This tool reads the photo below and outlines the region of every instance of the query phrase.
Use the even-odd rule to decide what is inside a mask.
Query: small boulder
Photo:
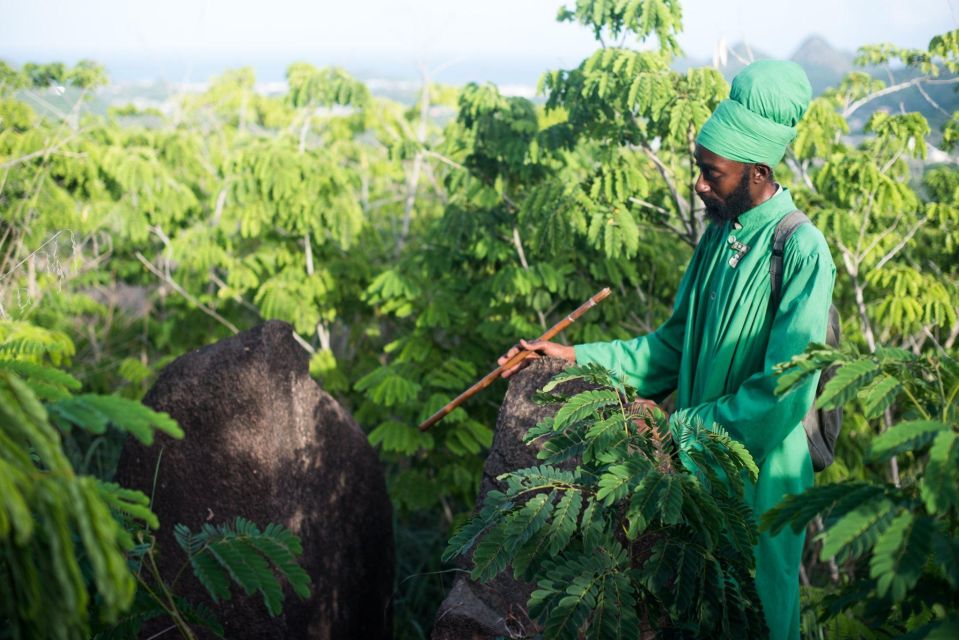
[[[178,585],[178,593],[212,606],[229,639],[294,639],[391,638],[394,559],[392,513],[381,462],[353,418],[308,375],[308,354],[295,342],[290,325],[274,320],[182,356],[163,369],[143,403],[176,418],[186,434],[181,442],[162,436],[150,448],[128,441],[122,455],[116,478],[123,486],[142,490],[153,497],[152,507],[162,525],[157,533],[161,572],[169,583],[185,557],[173,538],[173,526],[181,522],[196,532],[203,523],[229,523],[240,515],[263,527],[268,523],[282,524],[300,537],[304,552],[299,561],[312,579],[312,596],[304,602],[286,587],[283,615],[271,619],[258,595],[247,598],[236,584],[230,601],[215,606],[188,569]]]

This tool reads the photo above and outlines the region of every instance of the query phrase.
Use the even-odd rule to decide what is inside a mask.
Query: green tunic
[[[576,363],[596,362],[619,373],[645,397],[657,399],[677,389],[677,408],[670,421],[700,419],[707,425],[718,423],[749,449],[760,470],[757,483],[746,491],[757,517],[789,494],[800,493],[813,483],[813,472],[801,419],[813,402],[818,375],[788,394],[776,398],[773,366],[802,352],[810,341],[824,342],[836,269],[822,233],[812,225],[800,225],[784,246],[782,298],[777,310],[770,305],[769,267],[775,223],[796,208],[787,189],[781,189],[775,196],[741,215],[736,223],[710,224],[697,247],[680,284],[672,316],[653,333],[630,340],[576,345]],[[762,535],[756,548],[757,586],[773,639],[799,640],[799,573],[804,533],[795,534],[789,526],[776,536]],[[736,242],[749,247],[734,268],[728,261],[738,253]]]

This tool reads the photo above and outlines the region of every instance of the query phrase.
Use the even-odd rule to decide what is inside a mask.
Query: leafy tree
[[[651,629],[667,637],[711,638],[762,637],[767,631],[752,577],[756,529],[751,511],[742,498],[745,475],[755,480],[758,470],[747,451],[717,426],[685,425],[677,428],[677,442],[670,436],[665,414],[635,408],[636,390],[618,383],[613,373],[595,365],[568,368],[544,387],[541,394],[548,403],[562,403],[555,415],[532,427],[526,435],[527,444],[538,443],[542,465],[502,474],[507,491],[489,491],[480,512],[451,538],[445,557],[472,553],[472,578],[486,582],[510,565],[516,578],[537,582],[529,603],[530,615],[541,621],[545,638],[634,638]],[[569,397],[552,393],[560,383],[579,379],[587,380],[594,388]]]
[[[831,558],[848,568],[839,585],[815,593],[814,608],[819,624],[831,637],[852,634],[864,638],[947,638],[959,631],[959,619],[956,615],[959,590],[957,555],[959,548],[959,402],[959,362],[944,353],[916,355],[907,350],[881,347],[865,354],[815,345],[783,367],[780,389],[786,391],[805,376],[823,367],[838,367],[816,405],[827,408],[849,404],[861,409],[866,418],[874,421],[890,408],[897,407],[894,424],[870,441],[867,459],[879,463],[898,455],[908,463],[894,484],[856,479],[814,487],[799,495],[787,497],[781,504],[763,516],[762,527],[776,532],[789,524],[798,531],[819,515],[825,519],[825,530],[819,537],[819,556],[825,561]]]

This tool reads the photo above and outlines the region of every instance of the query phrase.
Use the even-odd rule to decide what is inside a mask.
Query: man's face
[[[724,158],[697,144],[694,156],[700,173],[695,185],[695,190],[705,205],[707,218],[716,222],[732,220],[753,207],[754,199],[751,192],[749,165]]]

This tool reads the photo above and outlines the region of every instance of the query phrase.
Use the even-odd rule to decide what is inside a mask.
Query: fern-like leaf
[[[812,487],[800,495],[791,495],[761,516],[760,531],[769,531],[775,535],[785,526],[791,523],[795,532],[802,531],[816,515],[826,514],[836,508],[838,516],[848,511],[841,506],[846,504],[854,506],[873,499],[885,493],[885,489],[880,486],[856,481]]]
[[[51,415],[61,423],[71,424],[93,433],[104,433],[108,425],[112,425],[122,431],[129,433],[146,445],[152,444],[155,431],[160,431],[174,438],[182,438],[184,434],[178,423],[167,414],[155,411],[138,402],[116,396],[107,396],[91,394],[83,394],[52,403],[47,407]]]
[[[870,576],[878,581],[876,587],[879,596],[883,597],[888,594],[895,603],[901,601],[915,584],[919,578],[929,554],[931,537],[935,526],[931,518],[924,516],[916,516],[905,510],[897,516],[876,542],[870,564]]]
[[[908,451],[914,451],[922,448],[932,441],[938,433],[949,430],[949,426],[941,422],[928,420],[916,420],[899,423],[873,439],[869,451],[869,457],[875,461],[881,461]]]
[[[22,360],[0,360],[0,370],[11,371],[20,377],[33,391],[41,399],[47,401],[63,400],[70,396],[70,392],[79,390],[81,386],[78,380],[66,372],[46,366]]]
[[[513,503],[508,500],[506,494],[496,490],[492,490],[487,493],[480,513],[465,524],[451,537],[442,556],[443,562],[449,562],[455,556],[467,553],[483,533],[492,525],[494,517],[512,509]]]
[[[834,377],[827,382],[821,394],[817,399],[816,404],[817,408],[831,409],[845,404],[856,395],[858,391],[874,379],[880,372],[879,366],[873,360],[863,359],[847,363],[839,367]]]
[[[558,385],[569,381],[581,379],[589,383],[601,386],[613,386],[615,379],[614,373],[599,365],[592,363],[588,363],[584,365],[575,365],[567,368],[553,377],[542,389],[543,392],[548,393],[552,392]]]
[[[865,416],[870,419],[878,417],[895,402],[902,389],[902,383],[894,376],[883,374],[860,392],[860,396],[863,401],[863,408]]]
[[[879,536],[889,525],[895,515],[893,502],[886,498],[877,498],[864,503],[846,514],[826,531],[825,540],[820,555],[821,559],[825,561],[835,556],[841,551],[848,549],[851,556],[855,557],[872,547]]]
[[[619,396],[615,391],[608,389],[586,391],[572,397],[560,408],[554,419],[553,426],[555,430],[563,429],[582,420],[596,411],[605,407],[618,404]]]
[[[198,534],[193,534],[187,527],[180,525],[175,526],[175,537],[179,545],[187,551],[195,574],[216,602],[231,598],[230,580],[239,585],[247,595],[259,591],[269,614],[276,617],[281,612],[284,595],[274,571],[290,583],[295,593],[304,599],[309,596],[310,578],[297,563],[295,557],[303,553],[298,537],[281,525],[269,524],[262,533],[252,521],[239,517],[232,525],[226,524],[216,527],[205,523]]]
[[[549,553],[554,556],[561,552],[568,544],[577,527],[577,522],[582,506],[583,499],[580,490],[567,490],[555,507],[553,515],[553,520],[550,525],[547,540]]]
[[[920,483],[921,495],[927,510],[932,514],[943,514],[949,512],[959,512],[959,434],[951,430],[938,432],[929,453],[929,460]]]

